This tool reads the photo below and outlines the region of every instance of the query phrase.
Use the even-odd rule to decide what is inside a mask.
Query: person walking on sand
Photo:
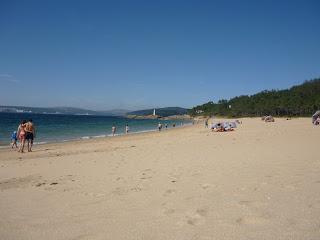
[[[205,122],[205,128],[208,128],[208,120],[210,119],[206,119]]]
[[[26,133],[25,128],[26,120],[22,120],[19,126],[18,125],[17,135],[20,143],[18,152],[24,153],[22,152],[24,152],[24,148],[26,137]]]
[[[33,120],[31,119],[29,119],[25,126],[26,136],[27,144],[28,148],[28,152],[32,152],[33,140],[34,142],[35,134],[35,128],[33,122]]]
[[[11,146],[13,149],[14,145],[17,149],[18,148],[17,143],[17,131],[14,131],[11,136]]]
[[[114,124],[112,127],[112,136],[115,136],[116,130],[116,126]]]
[[[129,132],[129,128],[128,124],[126,124],[125,131],[126,134],[130,133]]]

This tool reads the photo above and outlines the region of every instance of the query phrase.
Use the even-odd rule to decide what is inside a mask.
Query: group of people
[[[158,125],[158,130],[161,131],[163,127],[163,124],[159,122]],[[167,129],[168,128],[168,124],[166,122],[165,124],[165,128]],[[175,126],[176,125],[172,126],[175,127]]]
[[[117,129],[115,125],[113,125],[111,130],[112,132],[112,136],[115,136]],[[127,125],[129,124],[126,124],[125,129],[125,134],[128,134],[130,130],[129,126]]]
[[[215,124],[211,124],[213,125],[211,127],[212,131],[219,132],[234,131],[234,127],[235,128],[237,127],[236,122],[219,122]]]
[[[269,122],[275,122],[274,118],[270,115],[265,115],[267,116],[263,116],[261,119],[262,121]]]
[[[318,116],[313,122],[314,125],[320,125],[320,116]]]
[[[320,110],[319,110],[315,112],[312,117],[312,123],[315,125],[320,125]]]
[[[163,126],[163,124],[159,122],[158,125],[158,130],[161,131],[164,126],[166,130],[168,128],[168,124],[166,122]],[[117,129],[114,123],[111,129],[112,135],[113,136],[117,135],[116,134]],[[130,125],[126,124],[125,129],[125,134],[128,134],[130,130],[129,126]],[[174,127],[176,126],[174,122],[172,126]]]
[[[27,120],[22,120],[18,127],[17,131],[15,131],[12,133],[11,140],[11,147],[13,148],[15,147],[20,149],[17,151],[23,153],[24,151],[26,140],[27,142],[27,148],[28,152],[31,152],[32,150],[33,143],[35,136],[36,133],[34,124],[33,123],[32,119]],[[19,147],[18,148],[17,142],[18,140],[19,142]]]
[[[237,126],[237,124],[242,124],[242,122],[238,120],[233,121],[235,122],[219,122],[215,124],[212,121],[210,128],[211,130],[215,132],[219,132],[234,131],[234,127],[235,129]],[[211,118],[207,118],[204,123],[205,123],[205,128],[209,128],[209,119]]]

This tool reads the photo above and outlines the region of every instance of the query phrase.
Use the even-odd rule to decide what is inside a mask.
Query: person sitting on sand
[[[229,122],[225,122],[224,124],[223,122],[223,130],[226,131],[233,131],[234,130]]]
[[[216,124],[212,126],[212,131],[219,132],[223,132],[224,130],[223,124],[219,122],[219,123]]]
[[[18,152],[19,152],[23,153],[24,151],[25,142],[26,138],[26,133],[25,128],[26,120],[22,120],[19,126],[18,125],[17,135],[20,143]]]
[[[211,127],[212,131],[217,132],[223,132],[230,131],[234,131],[232,124],[231,124],[228,122],[220,122],[216,124]]]
[[[11,136],[11,146],[13,149],[14,145],[17,149],[18,148],[17,143],[17,131],[14,131]]]
[[[264,120],[266,122],[274,122],[275,121],[273,117],[270,115],[268,116],[266,116]]]

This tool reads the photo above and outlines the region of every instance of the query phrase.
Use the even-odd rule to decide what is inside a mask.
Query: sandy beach
[[[310,118],[278,119],[273,123],[266,123],[257,118],[243,118],[243,123],[233,132],[216,133],[204,128],[203,124],[165,131],[52,144],[35,145],[34,152],[21,154],[9,149],[0,149],[0,239],[8,240],[43,239],[49,240],[90,239],[130,240],[134,239],[157,240],[198,240],[215,239],[260,240],[265,239],[320,240],[320,158],[318,153],[320,128],[312,125]]]

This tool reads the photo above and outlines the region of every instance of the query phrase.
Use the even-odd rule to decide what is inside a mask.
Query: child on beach
[[[11,136],[11,146],[13,149],[14,145],[17,149],[18,148],[17,143],[17,131],[14,131]]]

